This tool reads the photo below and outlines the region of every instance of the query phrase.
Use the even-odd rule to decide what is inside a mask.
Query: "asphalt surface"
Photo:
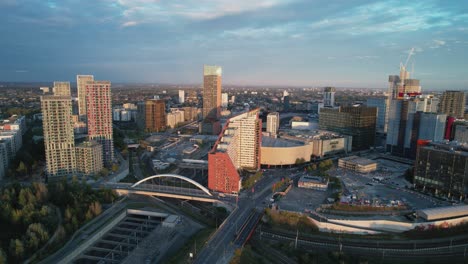
[[[268,170],[264,172],[264,176],[258,181],[254,189],[254,191],[242,192],[238,200],[237,207],[224,222],[213,235],[199,254],[195,256],[194,263],[205,263],[209,264],[218,263],[229,263],[236,249],[239,248],[238,244],[246,242],[238,240],[234,243],[242,226],[248,221],[253,209],[263,210],[267,205],[266,201],[272,194],[272,184],[280,180],[283,175],[285,177],[297,174],[298,170],[296,169],[285,169],[283,170]]]

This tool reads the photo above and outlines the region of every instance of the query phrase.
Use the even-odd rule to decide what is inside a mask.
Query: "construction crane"
[[[408,73],[406,69],[407,69],[407,65],[410,59],[414,53],[414,46],[409,52],[409,53],[405,62],[405,64],[401,63],[400,64],[400,70],[401,86],[404,86],[404,82],[407,77]],[[402,75],[403,73],[403,77]]]

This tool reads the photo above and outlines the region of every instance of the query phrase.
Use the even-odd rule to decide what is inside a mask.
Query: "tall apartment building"
[[[215,135],[219,134],[221,128],[219,121],[221,109],[221,100],[222,78],[222,67],[216,66],[204,65],[203,93],[203,108],[202,112],[203,116],[203,121],[201,124],[200,131],[205,134],[211,134]]]
[[[103,156],[102,145],[95,141],[86,141],[76,146],[77,171],[79,173],[82,175],[91,176],[97,175],[103,168]]]
[[[175,128],[178,124],[184,122],[184,111],[181,111],[177,109],[173,109],[175,110],[171,110],[171,112],[166,115],[166,122],[167,126],[171,128]]]
[[[443,113],[449,116],[452,116],[458,118],[464,118],[465,107],[466,99],[465,93],[462,91],[445,91],[442,96],[439,103],[439,112]]]
[[[61,177],[71,176],[76,170],[75,144],[74,139],[72,113],[72,104],[70,96],[41,96],[41,106],[43,117],[43,124],[45,151],[47,174],[50,179]]]
[[[431,96],[417,96],[400,100],[391,100],[390,112],[388,114],[388,124],[386,146],[387,151],[393,154],[410,158],[414,158],[416,154],[417,139],[424,139],[438,141],[443,140],[446,119],[446,115],[431,114],[435,109]]]
[[[63,82],[55,81],[53,84],[53,94],[57,96],[71,96],[71,93],[70,82]]]
[[[105,166],[109,168],[112,164],[114,159],[114,150],[113,137],[112,116],[111,93],[111,81],[94,81],[85,83],[86,99],[86,104],[88,132],[89,141],[90,140],[96,141],[102,145],[103,155],[103,161]]]
[[[221,99],[222,79],[221,77],[222,73],[222,67],[216,66],[204,65],[204,70],[203,93],[203,118],[206,119],[218,120],[220,116]]]
[[[251,170],[259,170],[261,158],[260,152],[261,146],[261,130],[262,126],[261,121],[258,116],[258,110],[254,110],[239,115],[229,119],[223,128],[223,130],[213,148],[209,153],[208,158],[208,187],[212,190],[227,193],[238,193],[241,187],[241,179],[238,170],[242,169]]]
[[[71,82],[54,82],[54,86],[52,87],[52,91],[54,95],[60,95],[67,96],[71,96],[70,83]]]
[[[377,111],[376,132],[379,133],[383,134],[387,133],[388,115],[387,116],[388,105],[387,107],[388,102],[388,98],[386,97],[374,97],[372,98],[368,98],[366,104],[369,107],[377,107]]]
[[[414,182],[416,186],[423,189],[430,190],[437,194],[442,194],[457,199],[461,199],[466,196],[468,189],[468,147],[454,143],[430,143],[427,145],[419,145],[415,164],[414,177]]]
[[[159,132],[163,130],[166,126],[166,108],[164,100],[156,99],[145,100],[145,127],[147,132]]]
[[[94,76],[92,75],[78,75],[76,76],[77,80],[77,84],[78,104],[78,110],[80,118],[85,118],[87,113],[86,106],[87,108],[86,99],[86,86],[85,86],[87,82],[93,82],[94,80]]]
[[[194,121],[198,119],[198,111],[199,109],[195,107],[184,107],[183,106],[182,111],[184,111],[184,121]]]
[[[278,128],[279,130],[280,120],[279,113],[277,112],[272,112],[267,115],[267,123],[266,132],[269,133],[271,137],[275,137],[277,136]]]
[[[335,103],[335,96],[336,88],[332,87],[325,87],[324,90],[323,98],[323,102],[325,107],[334,107]]]
[[[377,108],[373,107],[359,106],[342,106],[338,108],[322,108],[319,117],[319,129],[331,131],[346,135],[352,136],[352,144],[353,150],[358,150],[367,149],[374,146],[375,141]]]
[[[179,90],[178,92],[178,96],[179,100],[178,98],[179,103],[183,104],[185,101],[185,91],[183,90]]]
[[[10,163],[10,159],[8,155],[9,151],[7,150],[11,147],[8,146],[8,142],[5,140],[0,139],[0,180],[1,180],[6,176],[8,169],[8,167]]]
[[[144,101],[139,101],[141,102],[137,102],[136,122],[139,129],[145,129],[146,127],[146,111],[145,106],[146,102]]]
[[[228,106],[228,93],[222,93],[221,100],[221,105],[223,108],[227,108]]]

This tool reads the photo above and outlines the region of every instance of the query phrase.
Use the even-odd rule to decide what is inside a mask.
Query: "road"
[[[285,170],[277,171],[271,170],[264,172],[264,176],[258,181],[254,189],[254,192],[242,192],[238,200],[237,207],[223,223],[207,243],[200,253],[196,255],[194,263],[205,263],[209,264],[218,263],[229,263],[229,262],[238,246],[233,242],[242,225],[249,219],[252,209],[256,208],[261,211],[266,205],[266,201],[272,194],[271,188],[274,182],[278,181],[280,176],[288,176],[293,173],[297,172],[297,168],[292,170]]]

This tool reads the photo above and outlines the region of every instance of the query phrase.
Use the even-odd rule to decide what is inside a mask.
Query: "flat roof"
[[[459,206],[452,206],[433,208],[419,210],[415,213],[419,216],[429,221],[441,219],[457,217],[464,216],[468,215],[468,205],[463,205]]]
[[[373,160],[361,157],[355,156],[351,156],[343,158],[339,159],[350,162],[349,161],[353,162],[359,165],[367,165],[376,164],[377,162]]]
[[[301,179],[300,177],[299,181],[304,182],[309,182],[320,183],[324,183],[326,182],[325,178],[324,178],[317,176],[310,176],[304,175],[306,176],[301,176]]]
[[[267,137],[263,136],[265,137],[262,137],[262,147],[268,147],[285,148],[290,147],[303,146],[304,144],[303,142],[291,140],[277,138]]]

